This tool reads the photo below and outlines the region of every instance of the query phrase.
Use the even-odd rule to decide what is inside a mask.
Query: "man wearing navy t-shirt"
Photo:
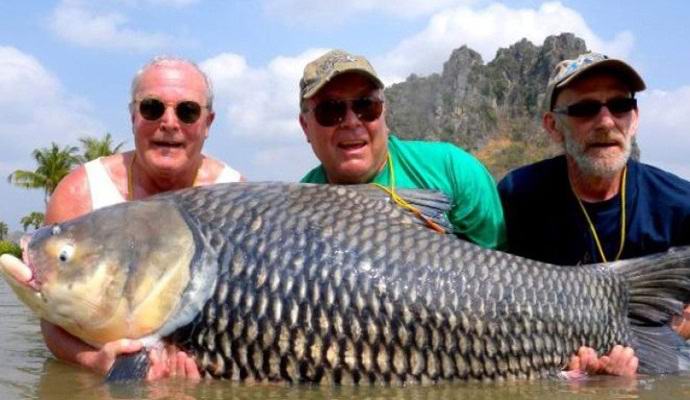
[[[507,175],[499,184],[506,222],[509,252],[545,262],[566,265],[603,262],[636,257],[666,250],[674,246],[690,244],[690,183],[670,173],[630,159],[632,145],[638,126],[639,112],[634,94],[646,88],[639,74],[625,62],[592,52],[559,63],[549,81],[544,102],[543,127],[555,141],[563,146],[563,155],[520,168]],[[687,323],[676,326],[687,338]],[[632,349],[624,349],[632,361]]]

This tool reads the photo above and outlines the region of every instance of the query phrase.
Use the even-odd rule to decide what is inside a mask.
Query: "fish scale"
[[[212,361],[219,353],[216,346],[203,341],[191,341],[186,349],[202,360],[201,369],[216,377],[233,378],[232,367],[241,369],[241,377],[299,382],[324,380],[333,381],[414,381],[446,379],[500,379],[551,374],[563,367],[562,362],[583,343],[603,351],[618,343],[631,343],[624,315],[614,311],[625,307],[625,296],[616,296],[617,302],[607,302],[609,313],[619,317],[608,322],[605,334],[593,338],[587,328],[579,333],[573,325],[587,327],[603,323],[583,292],[617,293],[618,278],[593,266],[585,281],[575,282],[562,276],[570,273],[566,269],[535,263],[520,263],[514,257],[501,253],[490,253],[446,235],[437,235],[410,222],[405,215],[392,220],[393,208],[381,201],[338,187],[293,186],[277,191],[265,186],[247,186],[245,192],[226,199],[232,203],[232,218],[219,218],[222,201],[208,201],[208,193],[192,191],[180,196],[180,207],[188,211],[212,242],[234,242],[235,246],[224,246],[224,252],[241,252],[242,274],[218,286],[229,293],[245,290],[269,303],[280,304],[279,310],[288,310],[296,297],[302,310],[293,325],[317,328],[309,331],[291,330],[291,348],[281,352],[274,340],[266,343],[245,331],[243,336],[229,341],[234,355],[222,368]],[[285,314],[268,319],[262,306],[253,301],[250,307],[221,303],[215,297],[189,328],[192,336],[207,334],[207,320],[216,320],[218,307],[229,308],[227,326],[252,321],[251,325],[273,324],[276,330],[290,330],[290,318]],[[554,324],[546,320],[541,293],[545,290],[558,293],[560,312],[564,320]],[[269,291],[266,287],[266,271],[271,269],[272,279],[306,283],[306,290],[293,286],[287,291]],[[461,292],[468,295],[467,301],[455,304],[438,301],[440,292],[449,297]],[[367,214],[343,228],[339,215],[356,215]],[[375,324],[367,329],[344,329],[342,321],[358,321],[355,326]],[[451,328],[447,320],[438,319],[450,315],[464,322]],[[247,240],[258,228],[271,232],[255,240]],[[358,285],[347,285],[342,275],[351,273]],[[285,247],[286,237],[305,235],[305,241],[293,240]],[[556,340],[555,349],[545,344],[544,336]],[[456,276],[442,276],[447,268],[457,270]],[[509,316],[499,334],[500,315]],[[364,307],[357,305],[354,299],[370,299]],[[299,253],[306,263],[289,262]],[[304,343],[311,351],[293,348],[298,343]],[[540,353],[556,351],[555,357],[545,357]],[[408,324],[401,323],[410,312],[413,317]],[[525,327],[540,326],[527,335]],[[578,338],[572,341],[563,341],[562,336]],[[230,265],[220,265],[222,271],[231,269]],[[232,255],[222,255],[223,260],[232,260]],[[341,235],[333,235],[332,224]],[[397,247],[402,242],[410,244],[404,248]],[[392,224],[400,226],[399,230],[390,229]],[[307,229],[294,232],[302,224]],[[404,290],[388,290],[400,285]],[[345,263],[343,254],[352,257]],[[286,368],[293,363],[300,368]],[[387,254],[400,254],[388,259]]]

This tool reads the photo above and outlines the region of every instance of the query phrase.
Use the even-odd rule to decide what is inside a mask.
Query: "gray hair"
[[[144,72],[150,68],[157,66],[161,66],[175,64],[183,64],[191,66],[194,69],[202,76],[206,87],[206,98],[208,110],[212,111],[213,99],[214,98],[212,85],[210,80],[206,73],[200,69],[198,65],[191,60],[179,57],[163,55],[165,56],[156,56],[138,70],[133,79],[131,85],[131,98],[132,104],[135,100],[136,91],[140,83],[141,78]]]

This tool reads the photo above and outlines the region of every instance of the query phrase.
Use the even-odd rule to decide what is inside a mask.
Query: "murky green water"
[[[91,399],[228,399],[233,398],[251,400],[291,399],[299,400],[336,399],[353,399],[376,400],[393,399],[416,400],[493,399],[498,400],[547,399],[678,399],[690,398],[690,376],[643,377],[631,380],[612,377],[593,377],[581,382],[568,382],[554,379],[534,382],[515,382],[495,384],[461,383],[404,387],[314,387],[267,384],[253,385],[241,385],[217,381],[194,383],[173,379],[147,384],[123,387],[107,387],[101,383],[101,378],[72,366],[54,360],[43,343],[38,326],[38,321],[24,306],[19,304],[6,283],[0,279],[0,400],[27,399],[66,399],[70,400]]]

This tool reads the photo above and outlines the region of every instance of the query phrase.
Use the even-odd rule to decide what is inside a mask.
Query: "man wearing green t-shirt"
[[[457,235],[488,248],[496,248],[504,245],[505,231],[502,208],[493,179],[484,166],[470,154],[453,145],[446,143],[401,140],[390,134],[385,121],[385,104],[383,96],[383,84],[370,64],[364,57],[352,55],[340,50],[333,50],[307,64],[300,82],[300,123],[311,146],[321,165],[310,171],[301,181],[308,183],[355,184],[364,183],[377,183],[390,188],[415,188],[439,190],[450,198],[453,205],[448,215]]]

